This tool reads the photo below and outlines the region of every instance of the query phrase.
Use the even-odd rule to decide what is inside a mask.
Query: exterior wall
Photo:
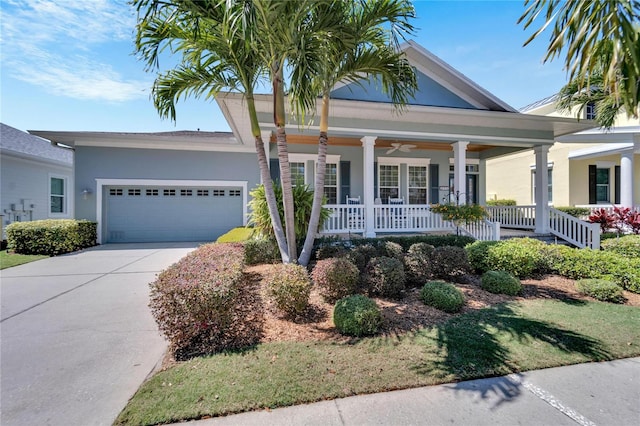
[[[53,218],[73,218],[73,180],[72,167],[53,164],[16,157],[3,153],[0,159],[1,180],[0,197],[0,210],[4,216],[3,221],[4,226],[14,221],[26,221]],[[50,214],[50,177],[52,176],[66,178],[66,211],[62,214]],[[11,204],[21,205],[25,204],[25,211],[15,214],[11,212]],[[31,200],[24,204],[23,200]]]
[[[76,149],[75,189],[76,197],[76,218],[92,220],[96,220],[96,179],[147,179],[170,180],[223,180],[248,181],[249,190],[253,189],[261,180],[255,154],[161,150],[84,147],[79,145]],[[89,189],[91,193],[85,200],[82,195],[83,189]]]
[[[607,165],[620,166],[620,155],[610,155],[595,158],[574,160],[570,160],[570,184],[573,190],[570,199],[571,205],[584,205],[589,204],[588,171],[588,166],[593,164],[604,163]],[[640,154],[634,154],[634,176],[640,176]],[[640,203],[640,182],[636,181],[634,187],[634,198],[636,205]],[[615,200],[614,196],[615,192],[613,170],[610,176],[611,181],[610,190],[610,198],[612,204]]]

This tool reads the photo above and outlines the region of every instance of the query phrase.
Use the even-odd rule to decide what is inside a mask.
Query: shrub
[[[254,232],[254,228],[244,227],[237,227],[232,229],[226,233],[220,236],[216,241],[218,243],[239,242],[243,242],[249,240],[252,236]]]
[[[424,243],[416,243],[410,247],[404,259],[405,272],[407,284],[415,286],[420,286],[432,277],[431,267],[431,261],[430,259],[434,249],[432,245]]]
[[[465,222],[467,223],[479,221],[487,217],[487,212],[484,207],[476,204],[465,204],[459,205],[449,203],[451,204],[439,204],[431,206],[430,210],[434,213],[440,214],[444,220],[458,222]]]
[[[243,274],[243,259],[242,246],[237,244],[209,244],[201,246],[159,274],[156,280],[150,284],[150,308],[160,330],[175,349],[179,350],[189,347],[195,352],[204,353],[223,349],[232,344],[225,333],[231,323]]]
[[[373,300],[361,295],[354,295],[339,300],[335,305],[333,315],[333,320],[336,327],[340,333],[355,336],[375,335],[379,330],[382,323],[382,316],[379,308]]]
[[[610,271],[609,275],[614,282],[624,289],[636,293],[640,293],[640,259],[625,259],[620,262]]]
[[[345,258],[330,258],[317,261],[312,273],[313,282],[320,288],[320,293],[326,301],[333,302],[344,297],[351,295],[357,292],[359,281],[359,270],[354,264]]]
[[[28,254],[55,255],[74,251],[95,245],[97,236],[97,223],[84,220],[61,219],[51,219],[26,222],[14,222],[6,227],[8,247],[17,253]]]
[[[399,260],[383,256],[372,258],[367,265],[364,277],[364,281],[368,287],[370,294],[394,298],[400,298],[405,289],[406,279],[403,265]]]
[[[267,291],[269,296],[275,304],[278,309],[289,316],[294,316],[302,313],[308,307],[311,288],[311,282],[308,274],[306,268],[295,264],[282,264],[267,282]]]
[[[531,276],[535,273],[539,273],[549,268],[544,264],[545,260],[542,254],[546,245],[544,242],[529,238],[516,238],[502,241],[488,249],[488,256],[486,260],[486,264],[490,270],[501,270],[509,272],[518,277],[523,278]]]
[[[460,312],[465,302],[463,293],[458,288],[451,284],[440,281],[433,281],[431,282],[427,282],[423,287],[420,294],[421,299],[425,304],[450,313]]]
[[[624,300],[622,289],[613,282],[601,279],[583,279],[576,282],[576,287],[579,293],[593,297],[598,300],[605,302],[622,303]]]
[[[350,251],[347,256],[348,260],[349,260],[356,265],[360,272],[364,272],[369,261],[373,258],[378,256],[378,249],[374,246],[369,244],[357,246]]]
[[[252,239],[244,242],[245,256],[245,260],[247,264],[252,265],[267,263],[274,263],[281,260],[280,252],[275,239],[259,238],[257,239]]]
[[[492,293],[510,295],[514,296],[520,294],[523,288],[519,279],[505,271],[486,271],[481,278],[481,286],[483,289]]]
[[[320,247],[316,250],[315,255],[316,259],[319,260],[346,256],[348,252],[346,248],[341,245],[326,245]]]
[[[586,207],[576,207],[570,206],[564,207],[560,206],[562,207],[555,207],[555,209],[570,215],[577,218],[588,217],[590,213],[590,209]]]
[[[468,274],[471,270],[465,249],[460,247],[448,246],[441,247],[436,247],[433,252],[431,258],[431,270],[434,277],[441,279],[454,279],[463,275]]]
[[[480,274],[492,269],[488,262],[489,258],[489,249],[499,243],[498,241],[482,241],[478,240],[466,246],[465,249],[467,253],[468,261],[475,272]]]
[[[516,200],[510,199],[499,199],[495,200],[487,200],[486,203],[487,206],[516,206],[517,204]]]
[[[365,245],[369,244],[375,247],[379,247],[387,241],[395,242],[401,245],[405,251],[409,249],[410,246],[416,243],[425,243],[435,246],[433,247],[448,246],[452,246],[463,247],[475,241],[475,238],[462,235],[448,234],[446,235],[422,235],[400,236],[387,236],[383,238],[361,238],[352,240],[349,242],[355,246]]]
[[[609,239],[601,243],[601,248],[606,251],[613,252],[628,258],[633,258],[640,259],[640,235],[630,235],[614,239]]]
[[[384,245],[380,251],[382,255],[389,257],[394,258],[402,262],[404,258],[404,252],[403,247],[399,244],[395,242],[390,241],[386,241]]]
[[[614,228],[617,221],[617,217],[603,208],[592,211],[587,220],[592,223],[597,223],[600,225],[602,234],[609,229]]]

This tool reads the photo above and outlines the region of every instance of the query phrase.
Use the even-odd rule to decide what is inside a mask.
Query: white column
[[[535,201],[535,232],[544,234],[549,232],[548,187],[548,156],[549,146],[536,146],[534,149],[536,165],[535,186],[536,186]]]
[[[634,200],[634,180],[633,176],[634,170],[634,149],[632,148],[621,153],[620,168],[620,203],[622,207],[632,207],[635,205]]]
[[[365,208],[365,229],[364,236],[370,238],[375,237],[374,204],[375,197],[374,188],[374,148],[377,137],[371,136],[366,136],[361,139],[363,150],[363,189],[364,187],[363,201]]]
[[[466,204],[466,150],[469,142],[465,141],[461,141],[451,144],[454,152],[454,196],[458,195],[459,204]]]

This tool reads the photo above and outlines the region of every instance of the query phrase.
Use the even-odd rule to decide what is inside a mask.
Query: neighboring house
[[[15,221],[27,221],[54,218],[72,218],[74,208],[73,177],[73,153],[71,149],[55,146],[50,142],[7,125],[0,123],[0,167],[1,171],[0,196],[0,211],[3,227]]]
[[[382,232],[422,232],[451,227],[429,212],[429,204],[454,199],[482,203],[486,198],[487,162],[496,157],[535,149],[538,154],[537,168],[546,175],[547,151],[557,137],[594,127],[592,123],[565,118],[521,114],[414,42],[402,45],[418,76],[419,92],[401,115],[395,112],[388,98],[373,81],[364,87],[354,84],[336,87],[332,94],[325,192],[332,214],[324,229],[328,233],[358,232],[370,237]],[[76,202],[75,217],[98,221],[100,242],[211,240],[232,227],[246,223],[248,192],[259,183],[259,171],[245,103],[238,93],[226,93],[216,98],[233,133],[204,132],[122,133],[33,131],[39,136],[75,147],[75,194],[87,191],[91,195]],[[293,116],[287,128],[290,157],[294,179],[313,185],[318,135],[318,120],[298,127]],[[270,95],[257,95],[256,105],[274,178],[278,175]],[[360,199],[360,205],[346,207],[346,197]],[[389,207],[394,200],[403,204]]]
[[[640,120],[627,118],[624,112],[619,115],[613,128],[609,130],[601,129],[594,129],[558,137],[554,146],[550,148],[548,156],[548,179],[547,190],[549,203],[555,206],[585,206],[592,207],[619,205],[630,207],[640,205]],[[492,199],[515,199],[519,205],[535,204],[534,194],[535,188],[535,160],[533,152],[530,150],[489,160],[487,164],[487,198]],[[555,109],[555,96],[551,96],[521,109],[523,113],[541,116],[556,117],[562,116],[566,117],[578,115],[577,109],[570,113],[561,113]],[[582,113],[582,119],[593,118],[594,112],[590,104]]]

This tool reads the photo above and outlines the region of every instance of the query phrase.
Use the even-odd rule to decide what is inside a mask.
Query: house
[[[73,150],[53,145],[49,141],[22,131],[0,122],[0,168],[1,172],[0,197],[0,211],[3,227],[15,221],[27,221],[54,218],[72,218],[74,209],[73,172]]]
[[[483,203],[486,198],[486,163],[496,157],[532,150],[536,151],[536,169],[546,177],[548,151],[556,138],[593,127],[592,122],[560,117],[546,117],[520,113],[411,40],[402,47],[417,72],[419,91],[402,114],[398,114],[373,80],[367,85],[338,85],[332,94],[325,192],[332,215],[322,231],[328,233],[352,232],[370,236],[386,232],[423,232],[452,228],[429,210],[429,203],[453,200]],[[31,131],[36,135],[74,147],[76,155],[75,194],[90,193],[76,203],[75,217],[98,221],[99,242],[210,240],[232,227],[246,223],[248,192],[260,182],[253,139],[242,94],[224,93],[216,99],[231,129],[231,133],[215,132],[123,133]],[[313,185],[318,135],[318,119],[300,126],[292,116],[287,129],[290,158],[294,179]],[[270,95],[257,95],[255,99],[265,148],[271,160],[272,176],[278,175]],[[543,218],[548,215],[546,193],[541,193],[536,214]],[[359,200],[360,204],[347,206],[347,197]],[[473,232],[496,232],[488,224],[486,229]],[[543,219],[538,226],[547,229]]]
[[[624,112],[618,116],[612,130],[593,129],[557,137],[556,142],[549,150],[547,191],[549,204],[556,206],[608,207],[612,204],[640,208],[640,120],[627,117]],[[535,180],[535,160],[533,151],[529,150],[489,160],[487,166],[487,198],[514,199],[520,205],[535,204],[534,193],[536,187]],[[574,116],[578,115],[578,109],[564,113],[557,110],[555,104],[556,96],[551,96],[528,106],[522,109],[522,113],[547,117]],[[589,119],[594,117],[593,107],[590,105],[582,111],[582,119]]]

